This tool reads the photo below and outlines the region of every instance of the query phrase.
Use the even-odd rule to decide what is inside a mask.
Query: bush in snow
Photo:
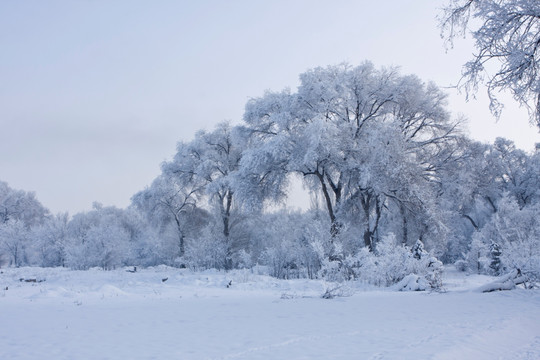
[[[427,280],[423,277],[419,276],[415,274],[410,274],[405,276],[402,280],[395,285],[395,288],[400,291],[423,291],[429,288],[429,284]]]
[[[468,271],[469,267],[468,268],[468,263],[466,260],[460,259],[462,260],[457,260],[454,264],[455,268],[459,271],[464,272]]]
[[[469,256],[478,260],[478,270],[495,275],[517,269],[531,279],[540,279],[540,204],[529,205],[520,208],[516,200],[507,194],[500,200],[498,210],[483,228],[473,236],[473,242]]]
[[[467,262],[467,266],[468,270],[474,273],[487,273],[489,268],[490,260],[488,256],[488,245],[483,242],[481,234],[477,232],[473,234],[472,240],[469,251],[466,256],[465,261]]]
[[[444,269],[443,263],[434,257],[429,257],[427,263],[427,271],[425,275],[425,278],[428,282],[430,288],[437,291],[441,290],[443,285],[442,281],[442,277]]]
[[[223,238],[222,234],[209,228],[206,228],[199,238],[190,240],[186,245],[185,255],[182,259],[178,259],[182,264],[194,270],[203,270],[212,268],[217,269],[222,269],[225,267],[227,259],[227,245]]]
[[[373,274],[376,285],[389,286],[396,283],[404,278],[408,274],[418,272],[417,265],[411,252],[410,249],[403,245],[398,244],[394,235],[392,234],[383,237],[377,244],[375,249],[376,261],[376,273]]]
[[[320,267],[319,258],[312,244],[319,243],[325,248],[328,244],[329,233],[326,229],[322,229],[316,224],[312,223],[313,219],[310,213],[304,214],[284,211],[266,215],[265,224],[264,228],[258,231],[255,236],[258,247],[263,248],[258,260],[264,265],[268,266],[271,271],[271,275],[280,278],[299,278],[304,277],[313,278],[317,276]],[[326,249],[322,251],[326,254]]]
[[[322,239],[318,239],[310,243],[321,265],[317,275],[320,278],[334,282],[341,282],[352,279],[353,277],[352,271],[349,262],[345,261],[344,257],[341,245],[339,242],[335,242],[323,241]]]
[[[489,249],[489,253],[491,260],[490,264],[490,268],[494,275],[500,275],[501,269],[501,249],[499,245],[493,241],[492,240]]]
[[[418,260],[422,260],[421,259],[426,257],[428,254],[424,249],[424,245],[421,240],[417,240],[414,246],[412,247],[411,252],[414,258]]]
[[[442,285],[442,273],[444,268],[441,262],[424,250],[423,244],[419,239],[411,249],[398,243],[394,235],[392,234],[383,237],[378,243],[373,253],[366,248],[358,252],[357,256],[348,258],[354,270],[356,278],[380,286],[390,286],[394,284],[399,284],[398,288],[405,290],[411,290],[440,289]]]

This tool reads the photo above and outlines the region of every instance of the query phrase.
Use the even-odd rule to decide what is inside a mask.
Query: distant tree
[[[0,257],[7,258],[7,263],[11,265],[18,266],[29,264],[30,251],[32,247],[30,233],[31,227],[41,224],[47,219],[49,212],[36,198],[34,193],[10,188],[6,182],[0,181]]]
[[[101,267],[105,269],[111,269],[123,265],[127,265],[128,259],[130,259],[130,235],[127,229],[122,226],[121,219],[123,210],[115,207],[104,207],[100,204],[94,203],[93,210],[87,212],[75,214],[68,225],[68,238],[66,248],[66,265],[72,268],[79,269],[87,269],[91,267]]]
[[[485,245],[476,247],[480,250],[480,257],[485,258],[483,269],[490,271],[496,271],[493,266],[497,267],[499,272],[518,269],[524,274],[535,279],[540,279],[540,202],[520,208],[515,198],[506,192],[499,202],[498,210],[491,219],[479,232],[475,233],[474,238]]]
[[[238,169],[242,153],[242,148],[233,133],[233,129],[227,122],[218,124],[212,132],[200,131],[196,134],[195,139],[188,143],[178,143],[177,152],[173,160],[163,164],[163,175],[180,184],[195,184],[199,191],[198,195],[204,195],[222,231],[221,239],[225,242],[226,254],[226,268],[232,267],[232,261],[233,253],[239,250],[239,245],[231,232],[235,224],[240,218],[238,208],[235,204],[234,174]],[[204,202],[200,202],[202,207]]]
[[[320,267],[320,259],[314,248],[318,245],[322,247],[328,245],[325,236],[326,230],[314,223],[313,214],[309,212],[303,213],[282,210],[269,214],[265,214],[261,217],[262,227],[252,236],[261,244],[262,250],[258,259],[260,263],[269,267],[272,276],[280,278],[315,277]],[[321,257],[326,257],[328,250],[322,249]]]
[[[6,182],[0,181],[0,224],[4,224],[12,220],[20,221],[27,227],[40,223],[50,213],[36,198],[34,193],[21,190],[17,190],[10,188]]]
[[[465,89],[468,96],[477,91],[478,86],[481,82],[486,84],[489,97],[491,101],[490,108],[495,115],[499,116],[503,106],[498,100],[498,91],[509,90],[518,102],[529,109],[531,123],[536,124],[540,129],[540,3],[536,0],[451,0],[448,6],[443,9],[440,25],[443,37],[451,44],[456,36],[464,35],[470,30],[475,41],[477,52],[470,61],[464,65],[462,81],[460,87]],[[471,30],[468,25],[473,25]]]
[[[172,258],[180,258],[184,256],[185,252],[185,239],[193,228],[199,227],[198,223],[205,214],[204,210],[200,209],[197,205],[204,191],[204,183],[198,182],[192,177],[186,179],[172,176],[166,171],[156,178],[149,187],[144,190],[139,192],[132,197],[132,205],[145,215],[151,224],[163,235],[170,229],[175,233],[176,242],[169,251]]]
[[[10,220],[0,226],[0,257],[7,257],[7,264],[13,266],[18,267],[24,265],[28,265],[28,260],[27,251],[30,244],[28,235],[29,230],[22,221],[14,220]]]
[[[32,228],[31,235],[33,242],[32,246],[35,250],[36,264],[47,267],[61,266],[65,266],[66,256],[66,249],[68,238],[68,232],[69,216],[66,212],[55,216],[51,216],[41,224]]]
[[[464,139],[460,151],[460,160],[456,162],[454,167],[445,169],[443,173],[440,191],[441,195],[438,200],[442,210],[445,214],[443,221],[446,227],[451,229],[449,246],[443,259],[452,262],[464,256],[468,251],[475,231],[480,231],[499,210],[499,203],[505,194],[514,199],[521,209],[539,202],[540,190],[540,169],[538,162],[539,154],[529,154],[517,148],[512,141],[502,138],[497,138],[493,144],[484,144]]]

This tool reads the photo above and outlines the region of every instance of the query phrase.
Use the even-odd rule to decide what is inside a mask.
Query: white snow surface
[[[451,269],[446,271],[444,282],[446,292],[401,292],[352,283],[335,292],[346,296],[322,299],[323,292],[337,285],[317,280],[278,280],[249,270],[229,272],[208,271],[195,273],[185,269],[155,267],[131,273],[126,269],[75,271],[59,268],[0,268],[0,359],[293,359],[540,359],[540,291],[519,289],[484,294],[475,290],[494,279],[490,277],[475,275],[468,276]],[[36,279],[35,283],[19,279]]]

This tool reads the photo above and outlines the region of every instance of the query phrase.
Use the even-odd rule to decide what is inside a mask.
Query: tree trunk
[[[368,229],[367,228],[364,232],[364,245],[368,248],[370,252],[373,251],[372,240],[372,234],[370,230]]]
[[[406,245],[408,242],[408,221],[406,215],[406,210],[402,203],[401,205],[400,203],[400,213],[402,217],[402,243]]]
[[[177,215],[176,217],[175,215],[175,221],[177,225],[178,234],[179,238],[179,257],[183,257],[185,254],[185,243],[184,234],[181,228],[181,225],[180,220]]]
[[[331,224],[330,232],[333,240],[339,233],[339,227],[334,211],[331,198],[323,175],[318,172],[316,174],[320,181],[322,190],[325,200],[328,212],[330,218]]]
[[[227,252],[225,261],[224,265],[226,270],[232,269],[233,265],[232,259],[233,251],[233,245],[230,240],[230,214],[232,205],[233,195],[232,191],[228,190],[225,197],[225,206],[221,201],[222,212],[223,228],[223,232],[227,248]]]
[[[362,207],[364,211],[365,218],[366,224],[364,234],[364,244],[370,251],[374,250],[375,235],[377,231],[382,212],[382,205],[380,201],[379,196],[374,194],[372,191],[368,190],[361,191],[362,193],[360,197]],[[375,213],[375,217],[373,226],[371,223],[372,218],[371,213],[372,207],[374,207]]]

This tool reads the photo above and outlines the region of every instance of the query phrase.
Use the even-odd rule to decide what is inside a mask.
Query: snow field
[[[86,271],[34,268],[0,269],[0,359],[536,359],[540,358],[540,292],[536,290],[517,290],[484,294],[474,290],[493,279],[487,276],[469,276],[450,270],[445,276],[446,293],[404,292],[375,288],[359,284],[351,284],[350,296],[327,300],[320,297],[330,284],[314,280],[279,280],[245,271],[227,273],[212,271],[198,273],[166,267],[158,267],[129,273],[123,269],[108,271],[93,269]],[[44,280],[40,282],[20,282],[20,278]]]

